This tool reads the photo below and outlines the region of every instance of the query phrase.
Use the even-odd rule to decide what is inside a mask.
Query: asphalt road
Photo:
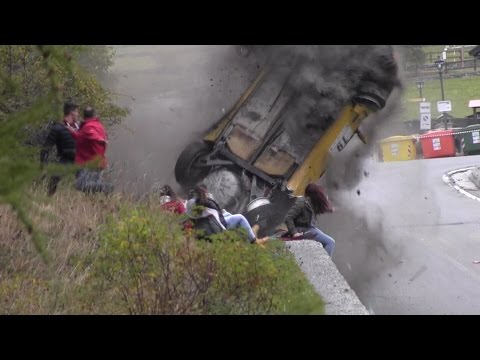
[[[336,239],[337,245],[333,260],[368,310],[376,314],[480,314],[480,265],[472,263],[480,258],[480,203],[464,196],[443,182],[442,177],[446,171],[480,164],[480,156],[463,157],[386,163],[367,162],[363,165],[368,175],[353,189],[331,194],[337,206],[336,213],[319,218],[320,227]]]

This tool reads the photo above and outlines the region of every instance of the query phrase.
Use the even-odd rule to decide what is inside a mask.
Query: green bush
[[[200,241],[183,233],[177,216],[163,213],[145,207],[122,209],[119,218],[109,220],[100,234],[99,250],[86,261],[92,268],[90,279],[81,291],[87,298],[83,300],[97,309],[84,309],[88,312],[143,314],[298,314],[323,313],[323,303],[309,283],[281,242],[271,242],[266,249],[248,243],[242,232],[227,232],[213,236],[211,242]]]
[[[158,202],[148,199],[139,202],[117,196],[88,196],[62,187],[50,204],[40,206],[43,215],[34,215],[34,220],[49,239],[47,244],[52,260],[49,266],[44,263],[30,241],[28,233],[16,222],[12,208],[0,205],[0,282],[0,314],[300,314],[323,313],[322,301],[307,281],[282,242],[271,241],[266,248],[248,244],[245,231],[227,232],[213,236],[212,242],[198,241],[192,236],[184,233],[179,224],[183,217],[160,212]]]

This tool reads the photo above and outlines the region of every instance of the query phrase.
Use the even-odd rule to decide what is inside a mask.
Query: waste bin
[[[476,155],[480,154],[480,125],[470,125],[456,132],[457,136],[460,138],[461,146],[464,155]]]
[[[388,138],[384,139],[379,142],[382,150],[383,161],[387,162],[394,161],[402,161],[416,159],[416,146],[415,148],[416,136],[393,136]]]
[[[433,130],[424,134],[419,137],[422,145],[423,155],[425,159],[432,158],[448,157],[452,157],[456,155],[455,141],[454,136],[454,130]]]

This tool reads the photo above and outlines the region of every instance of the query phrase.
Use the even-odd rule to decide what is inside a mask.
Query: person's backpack
[[[224,230],[222,228],[213,215],[196,219],[192,219],[197,237],[200,240],[208,240],[209,236],[220,233]]]
[[[209,236],[223,232],[226,225],[222,226],[220,222],[223,217],[220,212],[216,208],[216,203],[209,200],[209,206],[196,205],[197,201],[190,200],[187,204],[187,215],[189,218],[198,239],[208,240]],[[213,210],[221,217],[219,222],[212,213],[208,214],[209,210]]]

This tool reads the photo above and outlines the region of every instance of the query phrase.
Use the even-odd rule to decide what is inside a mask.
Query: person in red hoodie
[[[107,167],[107,160],[105,155],[108,142],[108,138],[104,127],[100,120],[96,115],[95,108],[88,106],[84,111],[84,120],[77,131],[72,130],[72,135],[76,142],[76,147],[75,164],[84,168],[77,172],[76,188],[81,191],[90,193],[101,192],[109,193],[113,190],[113,186],[105,182],[102,176],[102,171]]]

